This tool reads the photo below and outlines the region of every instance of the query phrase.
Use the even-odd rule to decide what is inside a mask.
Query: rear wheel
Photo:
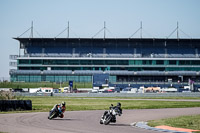
[[[101,124],[103,124],[103,120],[101,118],[100,123]]]

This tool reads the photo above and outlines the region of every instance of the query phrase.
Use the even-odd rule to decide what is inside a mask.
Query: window
[[[104,65],[104,63],[105,65],[104,60],[93,60],[93,65]]]
[[[80,63],[82,65],[91,65],[92,64],[91,60],[81,60]]]
[[[169,60],[169,65],[176,65],[176,60]]]
[[[164,61],[162,60],[157,60],[156,63],[156,65],[164,65]]]
[[[116,65],[116,60],[106,60],[105,63],[105,65]],[[120,63],[119,65],[121,65]]]
[[[29,60],[19,60],[19,62],[18,60],[19,64],[29,64]]]
[[[180,60],[179,63],[179,65],[190,65],[190,61],[186,60]]]
[[[79,65],[79,60],[69,60],[69,65]]]
[[[31,60],[31,64],[42,64],[42,60]]]
[[[129,61],[127,60],[117,60],[117,65],[129,65]]]

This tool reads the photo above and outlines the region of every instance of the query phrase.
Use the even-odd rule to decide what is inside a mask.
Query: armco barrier
[[[0,111],[4,111],[19,110],[32,110],[32,101],[30,100],[0,100]]]
[[[159,97],[200,97],[200,92],[194,92],[182,93],[179,92],[175,93],[53,93],[53,96],[57,96],[72,97],[156,97],[154,98]],[[15,93],[16,96],[51,96],[51,93]]]
[[[76,97],[145,97],[143,98],[149,97],[153,98],[160,97],[200,97],[200,93],[198,92],[194,92],[196,93],[190,92],[192,93],[54,93],[53,97],[54,96],[59,96]]]

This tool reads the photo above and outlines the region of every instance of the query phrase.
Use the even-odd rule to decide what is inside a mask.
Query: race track
[[[47,120],[48,112],[30,113],[5,114],[0,114],[0,132],[19,133],[76,133],[145,133],[158,133],[158,131],[152,131],[130,126],[131,123],[135,122],[144,121],[169,117],[179,116],[181,115],[200,114],[200,108],[175,108],[173,109],[149,109],[127,110],[123,110],[123,114],[121,117],[117,117],[117,122],[114,124],[104,125],[100,125],[99,122],[100,118],[104,111],[103,110],[91,111],[69,111],[65,112],[65,117],[62,119],[58,118],[53,120]]]

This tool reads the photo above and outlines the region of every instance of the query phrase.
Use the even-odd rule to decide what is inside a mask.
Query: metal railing
[[[30,53],[32,54],[19,55],[21,56],[15,55],[10,55],[10,59],[15,60],[19,57],[43,57],[41,58],[46,57],[60,57],[77,58],[197,58],[199,57],[194,54],[167,54],[166,56],[162,55],[154,56],[144,56],[141,54],[102,54],[104,53],[100,54],[96,54],[86,55],[84,53],[84,55],[76,53],[75,54],[69,53],[64,54],[66,53]]]
[[[18,57],[18,55],[11,55],[10,54],[9,59],[13,60],[16,60]]]
[[[13,67],[17,67],[17,62],[9,62],[9,66]]]
[[[175,82],[171,82],[157,81],[135,81],[131,82],[123,81],[119,81],[115,82],[110,82],[113,84],[133,84],[138,85],[136,84],[141,85],[139,84],[146,85],[151,85],[149,84],[154,85],[168,85],[166,84],[172,85],[170,84],[175,85],[186,85],[189,83],[187,82],[179,82],[181,83]],[[195,85],[200,85],[200,81],[196,81],[198,82],[195,82]]]

